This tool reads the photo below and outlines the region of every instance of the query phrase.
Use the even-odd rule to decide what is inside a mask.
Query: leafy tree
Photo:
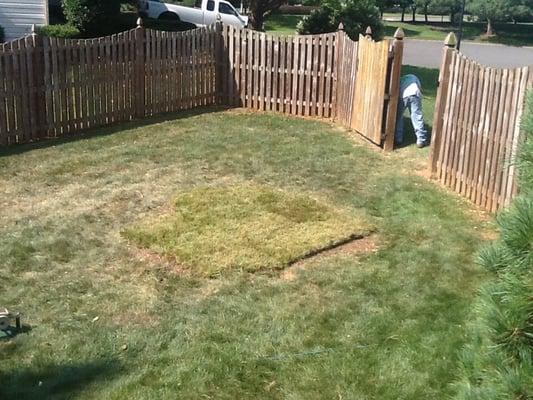
[[[297,28],[300,34],[313,34],[331,32],[336,30],[341,21],[344,25],[346,33],[354,40],[358,39],[359,34],[363,34],[369,25],[372,29],[374,39],[380,39],[383,35],[384,30],[380,15],[380,11],[373,0],[348,0],[344,1],[336,0],[326,0],[321,7],[302,19]]]
[[[487,23],[486,35],[491,37],[494,33],[493,28],[493,23],[497,21],[509,19],[511,16],[513,7],[517,4],[514,0],[470,0],[468,8],[471,13]]]
[[[382,17],[383,17],[383,14],[386,9],[392,7],[396,4],[396,1],[394,0],[376,0],[376,5],[379,9]]]
[[[254,30],[263,30],[264,21],[269,14],[276,10],[287,1],[285,0],[249,0],[248,4],[248,8],[250,12],[250,22]]]
[[[450,20],[452,23],[456,22],[457,16],[460,12],[462,7],[462,0],[431,0],[430,7],[431,11],[436,13],[442,15],[446,14],[450,16]]]
[[[104,26],[117,18],[120,13],[121,0],[63,0],[62,4],[65,16],[69,24],[75,27],[84,33],[88,32],[92,29]]]
[[[416,13],[416,9],[415,0],[400,0],[396,3],[400,6],[401,10],[401,22],[405,22],[405,14],[407,9],[410,8],[414,7],[414,12],[415,14]],[[414,15],[413,13],[413,22],[415,19]]]
[[[428,22],[428,18],[430,3],[431,5],[431,0],[415,0],[416,7],[423,10],[424,16],[425,18],[425,22]]]
[[[516,23],[520,20],[530,18],[533,14],[533,0],[514,0],[510,12],[510,16],[514,23]]]

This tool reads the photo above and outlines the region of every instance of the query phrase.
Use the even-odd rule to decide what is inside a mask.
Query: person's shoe
[[[427,144],[424,142],[417,142],[416,146],[420,149],[426,147]]]

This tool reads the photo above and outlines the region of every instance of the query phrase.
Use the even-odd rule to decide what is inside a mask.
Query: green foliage
[[[5,38],[4,28],[1,25],[0,27],[0,43],[4,42]]]
[[[430,5],[431,12],[440,15],[446,15],[454,16],[461,11],[462,4],[462,0],[431,0]]]
[[[456,400],[495,399],[533,399],[533,206],[531,166],[533,158],[533,147],[528,139],[523,145],[519,159],[521,196],[514,201],[511,207],[499,217],[501,236],[499,240],[481,252],[479,258],[481,265],[495,274],[494,280],[485,286],[480,293],[475,309],[475,320],[471,326],[470,343],[464,348],[462,356],[462,375],[456,386]],[[531,96],[524,124],[525,135],[533,135],[533,103]]]
[[[121,0],[63,0],[62,4],[67,22],[78,29],[83,33],[86,33],[94,29],[98,29],[105,25],[113,22],[120,14]]]
[[[321,8],[313,12],[308,16],[304,17],[298,25],[297,29],[300,34],[311,34],[332,32],[336,30],[340,22],[343,23],[347,34],[354,40],[358,39],[359,34],[363,34],[369,25],[372,29],[374,38],[379,39],[383,37],[384,28],[381,19],[380,11],[373,0],[349,0],[345,1],[333,0],[328,0],[323,3]]]
[[[55,25],[49,25],[38,28],[39,34],[50,37],[59,38],[74,38],[79,37],[80,31],[75,27],[69,24],[57,24]]]
[[[488,20],[493,21],[504,20],[508,18],[510,13],[511,8],[513,4],[513,0],[470,0],[468,5],[468,9],[472,14],[476,16],[482,20]]]
[[[310,15],[303,17],[297,25],[297,32],[301,34],[313,34],[331,32],[335,31],[338,26],[337,20],[335,16],[335,11],[327,5],[324,5],[316,10],[312,11]]]

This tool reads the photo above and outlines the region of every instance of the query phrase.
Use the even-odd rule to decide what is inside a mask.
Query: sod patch
[[[361,212],[343,210],[308,196],[259,185],[199,188],[179,195],[174,200],[171,213],[139,223],[123,231],[124,236],[139,246],[173,258],[179,263],[203,275],[212,276],[225,271],[236,269],[250,271],[262,269],[281,269],[296,261],[352,239],[362,238],[373,230],[368,218]]]

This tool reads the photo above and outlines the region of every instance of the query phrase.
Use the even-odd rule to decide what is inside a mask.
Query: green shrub
[[[50,25],[44,26],[38,29],[38,33],[44,36],[58,38],[74,38],[79,37],[80,31],[75,27],[71,25],[67,24],[58,24],[56,25]]]
[[[5,34],[4,29],[1,25],[0,28],[0,43],[4,42],[5,38]]]
[[[480,252],[479,258],[481,265],[494,274],[494,279],[482,288],[477,300],[474,312],[474,322],[471,324],[469,342],[462,351],[461,377],[456,384],[456,400],[470,400],[513,399],[528,400],[533,399],[533,173],[533,150],[532,139],[523,141],[517,163],[519,167],[519,182],[521,193],[509,209],[502,213],[498,219],[501,235],[498,241]],[[525,136],[533,135],[533,93],[529,96],[528,109],[523,122]]]
[[[381,19],[380,12],[374,1],[370,0],[349,0],[342,2],[335,0],[328,0],[323,3],[321,7],[302,19],[297,28],[300,34],[312,34],[332,32],[336,30],[340,22],[343,23],[347,34],[354,40],[358,39],[359,34],[363,34],[369,25],[372,29],[374,39],[381,39],[383,36],[384,28]]]
[[[89,32],[92,30],[113,22],[120,14],[121,0],[63,0],[63,7],[66,19],[69,24],[76,27],[80,32],[85,33]]]

